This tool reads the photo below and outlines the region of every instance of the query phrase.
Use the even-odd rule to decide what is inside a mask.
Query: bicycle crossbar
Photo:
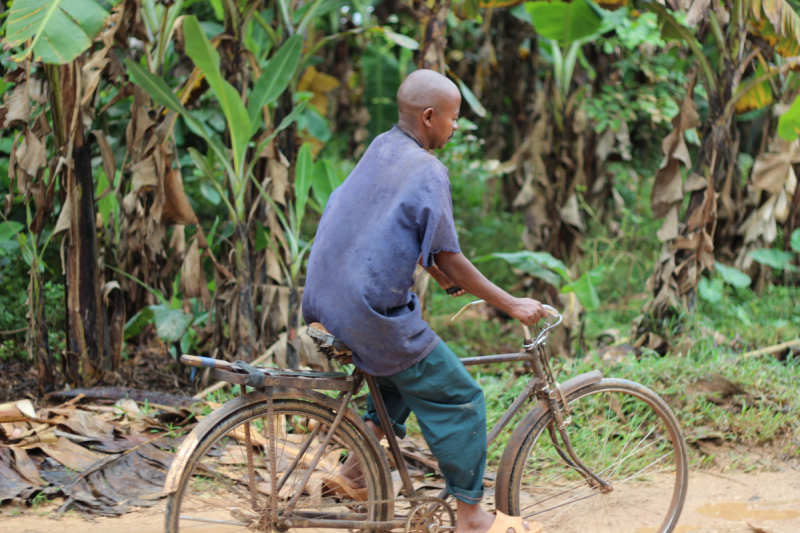
[[[531,355],[522,351],[521,353],[502,354],[462,358],[461,361],[465,366],[481,365],[486,364],[511,362],[522,361],[527,361],[531,360]]]

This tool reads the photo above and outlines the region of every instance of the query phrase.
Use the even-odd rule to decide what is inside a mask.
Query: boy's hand
[[[540,320],[548,315],[543,306],[539,301],[527,298],[515,298],[508,313],[514,318],[520,321],[523,325],[530,326],[537,324]]]

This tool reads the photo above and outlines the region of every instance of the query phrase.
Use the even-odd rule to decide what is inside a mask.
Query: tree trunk
[[[446,35],[446,17],[451,4],[451,0],[436,0],[433,7],[429,8],[424,2],[419,4],[422,11],[421,23],[423,28],[423,43],[421,49],[419,64],[421,68],[434,70],[445,75],[446,65],[444,55],[445,47],[447,42]]]
[[[101,378],[104,366],[104,351],[103,324],[100,283],[97,255],[93,184],[92,180],[89,148],[84,139],[82,124],[79,119],[75,125],[73,153],[74,169],[67,169],[67,199],[71,213],[68,232],[65,237],[66,261],[67,335],[66,377],[71,386],[91,386]]]

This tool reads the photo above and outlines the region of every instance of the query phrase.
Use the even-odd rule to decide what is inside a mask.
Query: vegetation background
[[[207,385],[207,375],[193,381],[176,360],[183,352],[249,362],[266,353],[268,365],[325,369],[328,363],[303,336],[300,306],[306,256],[330,192],[343,181],[373,138],[391,127],[397,116],[396,89],[415,68],[433,68],[455,80],[464,97],[459,133],[437,156],[449,167],[461,247],[496,284],[563,309],[565,326],[549,347],[563,375],[599,365],[605,373],[638,380],[666,396],[677,412],[700,461],[747,468],[770,465],[753,445],[784,457],[800,455],[800,403],[798,396],[800,337],[800,193],[795,172],[800,159],[799,17],[795,0],[509,2],[464,0],[176,0],[15,0],[2,6],[0,141],[0,373],[4,399],[41,396],[62,387],[124,385],[190,392]],[[448,320],[465,301],[450,299],[423,275],[416,287],[432,325],[460,356],[516,351],[520,341],[515,323],[491,309],[473,310],[461,323]],[[520,386],[512,368],[497,366],[475,375],[489,392],[490,412],[499,414]]]

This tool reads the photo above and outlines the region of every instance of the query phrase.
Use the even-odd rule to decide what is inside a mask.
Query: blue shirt
[[[305,323],[320,322],[354,352],[354,363],[359,369],[377,376],[391,375],[406,369],[425,358],[441,340],[421,317],[421,309],[417,296],[410,292],[417,263],[422,257],[424,268],[432,265],[434,255],[441,251],[460,252],[454,221],[450,184],[446,167],[396,126],[374,140],[358,164],[342,185],[333,192],[325,209],[309,256],[302,308]]]

